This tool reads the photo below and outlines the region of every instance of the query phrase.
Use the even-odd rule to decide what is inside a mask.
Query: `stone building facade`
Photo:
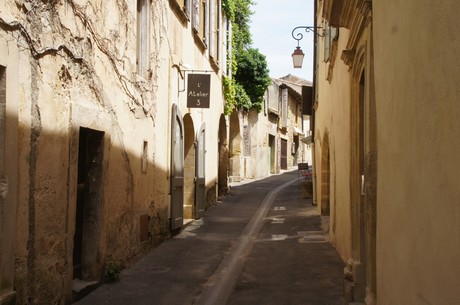
[[[345,286],[346,301],[358,304],[451,304],[459,302],[460,244],[460,206],[458,202],[460,186],[458,176],[460,146],[459,101],[460,76],[457,66],[460,45],[456,31],[460,23],[456,14],[460,9],[458,2],[452,1],[435,4],[431,1],[355,0],[346,1],[316,0],[316,22],[322,37],[317,36],[315,90],[315,161],[317,202],[322,215],[330,215],[330,238],[345,262]]]
[[[76,284],[93,285],[103,280],[108,265],[118,268],[128,265],[175,230],[179,230],[187,219],[199,218],[207,207],[215,202],[217,196],[227,188],[228,124],[223,112],[224,107],[221,80],[226,73],[227,23],[219,1],[147,0],[127,1],[75,0],[57,1],[18,0],[0,2],[0,247],[0,304],[66,304],[71,303]],[[209,79],[209,108],[197,108],[187,105],[189,75],[206,75]]]
[[[311,151],[308,146],[301,141],[309,131],[308,117],[303,116],[302,93],[302,87],[311,87],[311,83],[307,81],[291,75],[273,80],[265,92],[263,109],[259,112],[253,109],[246,113],[240,112],[239,121],[241,133],[241,179],[256,179],[279,173],[283,170],[296,168],[298,163],[311,162]]]

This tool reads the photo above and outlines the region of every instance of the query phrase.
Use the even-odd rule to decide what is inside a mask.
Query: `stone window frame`
[[[171,7],[176,13],[176,14],[179,18],[184,24],[190,21],[191,11],[191,4],[192,0],[170,0],[169,2]]]

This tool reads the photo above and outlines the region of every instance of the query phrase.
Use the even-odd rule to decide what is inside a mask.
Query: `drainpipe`
[[[312,183],[313,193],[312,204],[316,206],[317,205],[316,198],[317,198],[316,193],[316,162],[315,153],[316,155],[315,148],[315,114],[316,96],[317,74],[317,35],[313,35],[314,37],[313,60],[313,74],[312,97],[312,117],[310,121],[311,138],[312,156]],[[314,0],[314,28],[317,29],[317,0]]]

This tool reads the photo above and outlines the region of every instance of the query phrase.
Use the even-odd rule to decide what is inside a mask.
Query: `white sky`
[[[251,7],[254,12],[251,19],[250,29],[253,41],[253,47],[259,49],[260,52],[266,56],[271,77],[276,78],[291,74],[311,81],[313,68],[313,33],[302,30],[303,38],[300,42],[300,46],[305,54],[302,69],[296,69],[293,68],[291,55],[297,45],[297,41],[291,35],[293,29],[297,26],[313,26],[314,15],[313,10],[313,6],[314,0],[255,0],[256,4]]]

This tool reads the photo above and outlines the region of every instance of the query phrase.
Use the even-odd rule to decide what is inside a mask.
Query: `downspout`
[[[313,192],[312,205],[317,206],[316,197],[317,199],[316,192],[316,161],[315,154],[316,156],[315,147],[315,105],[317,104],[316,97],[317,73],[317,36],[315,33],[314,37],[313,60],[313,74],[312,97],[312,116],[310,122],[311,141],[312,153],[312,184]],[[317,0],[314,0],[314,28],[317,29]]]

